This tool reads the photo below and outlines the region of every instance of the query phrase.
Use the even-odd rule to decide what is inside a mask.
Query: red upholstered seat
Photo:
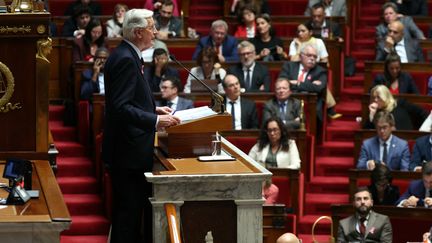
[[[257,138],[255,137],[229,137],[229,136],[225,138],[245,153],[248,154],[252,147],[256,144],[257,140]]]

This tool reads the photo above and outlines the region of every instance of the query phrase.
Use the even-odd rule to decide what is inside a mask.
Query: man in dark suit
[[[233,119],[232,122],[234,130],[249,129],[254,129],[258,128],[258,121],[256,107],[254,102],[240,96],[240,84],[238,78],[231,74],[227,74],[222,83],[225,93],[225,101],[224,101],[227,112],[231,114]]]
[[[409,170],[412,171],[419,171],[424,163],[428,161],[432,161],[432,135],[426,135],[416,139],[412,154],[412,159],[409,166]],[[432,129],[431,127],[431,131],[432,133]]]
[[[366,187],[359,187],[354,195],[354,200],[353,205],[356,211],[354,215],[348,217],[340,221],[338,229],[337,242],[369,242],[392,243],[392,227],[388,216],[377,213],[372,210],[373,204],[372,196]]]
[[[218,54],[219,62],[223,63],[226,62],[235,62],[239,60],[237,52],[237,39],[234,37],[228,34],[228,27],[227,23],[223,20],[217,20],[212,23],[211,28],[210,35],[202,37],[199,41],[197,46],[192,57],[193,60],[196,60],[198,56],[202,49],[209,46],[214,48],[217,54]]]
[[[423,207],[432,208],[432,160],[423,165],[422,170],[422,179],[412,181],[409,186],[407,190],[399,199],[396,203],[398,207]]]
[[[184,98],[178,96],[178,92],[181,92],[182,89],[180,79],[174,76],[167,76],[162,80],[160,88],[161,92],[161,96],[163,100],[160,102],[161,106],[167,106],[171,108],[171,109],[175,111],[189,109],[194,108],[193,101],[188,99]]]
[[[429,9],[427,0],[391,0],[391,2],[395,3],[400,11],[399,12],[404,15],[413,16],[428,16],[428,9]]]
[[[268,69],[265,65],[255,62],[256,55],[255,52],[255,46],[251,42],[247,41],[242,41],[238,46],[238,53],[240,57],[240,63],[229,67],[227,72],[234,75],[238,78],[240,82],[241,88],[244,88],[246,92],[254,92],[261,91],[270,92],[270,77]]]
[[[96,50],[95,56],[95,60],[92,69],[87,69],[82,72],[81,83],[80,98],[83,100],[90,100],[94,92],[102,95],[105,93],[104,84],[104,66],[107,59],[109,55],[109,50],[103,47],[101,47]]]
[[[378,162],[387,165],[390,170],[395,170],[408,171],[410,160],[410,155],[407,141],[403,140],[392,134],[392,131],[395,130],[395,121],[393,115],[387,111],[378,111],[374,117],[374,122],[377,134],[377,136],[367,139],[363,142],[359,158],[357,165],[357,169],[364,169],[373,170]]]
[[[315,93],[318,95],[317,108],[317,115],[320,122],[324,121],[323,120],[323,112],[322,108],[324,103],[325,98],[325,94],[327,82],[327,70],[316,63],[317,56],[317,52],[315,48],[311,45],[305,45],[300,52],[300,62],[285,62],[279,75],[278,79],[288,80],[290,84],[291,89],[294,93],[299,92]]]
[[[397,53],[400,57],[402,63],[413,62],[424,62],[423,53],[418,40],[412,38],[404,37],[404,25],[399,21],[393,21],[388,26],[388,33],[385,39],[379,41],[377,46],[376,53],[376,61],[384,61],[389,53]]]
[[[263,110],[263,116],[262,123],[264,123],[271,117],[279,117],[286,124],[288,128],[292,129],[296,129],[300,128],[300,123],[301,105],[300,100],[291,97],[290,83],[284,79],[278,79],[275,84],[275,98],[265,103]]]
[[[150,183],[146,182],[144,172],[151,172],[153,167],[153,156],[155,132],[157,128],[163,128],[178,124],[181,120],[169,114],[172,110],[167,107],[156,107],[150,86],[143,76],[143,63],[141,59],[141,51],[151,47],[157,31],[154,26],[153,12],[145,9],[133,9],[126,12],[123,27],[123,35],[124,39],[116,49],[112,52],[105,65],[105,99],[106,103],[103,148],[103,158],[109,169],[112,181],[113,208],[112,215],[112,221],[111,242],[152,242],[152,207],[149,200],[152,194],[152,188]],[[144,231],[144,236],[140,235]]]
[[[342,33],[341,28],[338,23],[328,20],[325,19],[326,14],[325,13],[325,6],[321,3],[317,3],[311,7],[311,19],[310,21],[313,28],[313,36],[317,38],[327,39],[328,38],[336,38],[339,42],[343,42],[344,40]]]
[[[181,37],[182,25],[182,20],[177,17],[173,16],[174,4],[172,0],[163,0],[158,14],[155,14],[155,25],[158,30],[157,38],[161,40],[165,40],[169,38],[176,38]]]
[[[163,77],[170,76],[179,77],[179,73],[176,68],[170,66],[168,57],[168,53],[165,49],[161,48],[156,48],[153,53],[152,57],[152,61],[151,65],[146,65],[144,69],[144,78],[149,82],[152,92],[160,92],[160,84]]]

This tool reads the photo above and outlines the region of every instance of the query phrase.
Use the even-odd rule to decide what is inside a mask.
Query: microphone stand
[[[209,91],[211,95],[212,101],[210,106],[212,110],[218,113],[218,114],[222,114],[226,112],[225,111],[224,98],[219,94],[212,89],[205,83],[200,79],[193,74],[193,73],[174,57],[174,55],[170,54],[169,56],[171,60],[172,60],[180,66],[185,70],[195,79]]]

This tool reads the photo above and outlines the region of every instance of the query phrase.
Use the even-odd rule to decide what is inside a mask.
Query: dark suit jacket
[[[393,206],[399,198],[400,196],[399,188],[396,186],[392,185],[388,185],[385,190],[384,192],[384,196],[383,201],[380,202],[378,196],[378,191],[375,185],[373,184],[368,186],[369,191],[372,195],[372,200],[373,198],[374,205],[386,205]]]
[[[419,91],[413,79],[410,74],[405,72],[401,72],[399,78],[398,77],[399,87],[399,93],[402,94],[419,94]],[[389,80],[388,82],[383,74],[378,74],[374,79],[372,87],[373,87],[377,85],[382,84],[388,87],[390,86],[390,82]]]
[[[163,77],[174,76],[180,78],[178,70],[168,65],[160,78],[155,75],[155,68],[153,65],[149,65],[144,67],[144,78],[149,82],[152,92],[160,92],[160,83]]]
[[[227,35],[225,39],[222,44],[222,54],[225,58],[227,62],[235,62],[239,61],[239,58],[237,52],[237,39],[231,35]],[[208,47],[208,46],[213,47],[213,41],[211,37],[212,36],[205,36],[200,39],[192,57],[193,60],[196,60],[199,54],[203,48]]]
[[[265,88],[264,92],[270,92],[270,84],[271,82],[269,72],[267,67],[266,66],[259,63],[255,62],[255,66],[252,75],[251,85],[250,89],[245,90],[251,92],[256,92],[260,91],[259,88],[263,83]],[[245,88],[245,81],[246,77],[244,76],[243,67],[241,63],[239,63],[234,66],[230,66],[227,71],[228,74],[232,74],[236,76],[239,80],[240,84],[242,88]]]
[[[309,21],[313,28],[313,36],[316,38],[329,38],[331,32],[333,35],[333,37],[343,37],[340,25],[336,22],[334,22],[330,20],[325,20],[326,25],[324,27],[314,26],[313,22],[311,21]],[[327,32],[329,36],[322,36],[322,32]]]
[[[318,118],[322,121],[323,117],[322,116],[323,106],[325,97],[325,93],[327,84],[327,70],[319,65],[317,65],[309,71],[306,76],[305,81],[297,85],[291,85],[291,91],[299,93],[303,92],[310,93],[315,93],[318,95],[317,106],[317,114]],[[299,72],[300,62],[285,62],[282,67],[281,71],[278,78],[283,78],[289,80],[296,80]],[[311,82],[315,81],[315,80],[321,80],[321,85],[316,85]]]
[[[354,215],[351,216],[340,221],[338,230],[337,243],[346,242],[369,242],[392,243],[392,227],[389,218],[385,215],[379,214],[371,210],[369,216],[365,235],[363,238],[361,235],[356,229],[358,218]]]
[[[175,32],[176,33],[175,37],[180,37],[182,28],[182,22],[179,18],[172,16],[169,22],[168,30],[171,32]],[[160,14],[158,14],[154,16],[155,21],[155,27],[160,30],[160,26],[161,18]]]
[[[288,99],[285,115],[285,119],[283,119],[287,122],[285,124],[291,129],[296,129],[300,128],[300,122],[298,121],[294,121],[295,118],[300,117],[301,109],[301,105],[300,100],[290,97]],[[262,124],[264,124],[267,119],[273,116],[274,117],[280,117],[280,111],[279,104],[276,98],[274,98],[264,104],[263,113]]]
[[[414,22],[411,16],[404,16],[400,18],[399,19],[404,26],[404,38],[409,38],[420,39],[424,37],[425,37],[423,33]],[[377,39],[383,39],[387,36],[388,30],[388,24],[384,22],[381,22],[376,28],[376,35]]]
[[[178,97],[178,102],[176,108],[177,111],[182,110],[184,110],[194,108],[194,105],[192,100],[186,99],[187,98]],[[161,106],[167,106],[167,100],[162,100],[161,102],[157,102],[158,105],[160,103]]]
[[[242,129],[254,129],[258,128],[258,121],[256,107],[255,102],[251,100],[250,100],[243,97],[240,98],[241,118],[241,125]],[[224,97],[225,108],[226,107],[228,107],[226,97]]]
[[[420,199],[418,200],[417,205],[418,206],[423,207],[424,205],[424,199],[426,195],[426,189],[425,187],[422,179],[418,179],[420,180],[415,180],[411,182],[408,188],[404,193],[399,199],[396,203],[397,204],[398,204],[404,200],[408,199],[410,196],[414,196]]]
[[[388,150],[387,161],[387,166],[392,170],[396,170],[407,171],[409,166],[410,158],[409,148],[407,141],[401,139],[394,135],[392,135],[392,139]],[[357,169],[367,169],[367,160],[373,160],[376,162],[381,161],[380,152],[380,146],[379,140],[377,136],[370,138],[365,140],[362,145],[360,154],[359,159],[357,165]]]
[[[93,82],[92,79],[93,74],[93,70],[89,69],[87,69],[82,72],[81,83],[80,98],[84,100],[88,100],[92,97],[93,93],[99,93],[100,91],[99,81]]]
[[[420,16],[428,16],[428,1],[426,0],[420,0],[404,1],[403,0],[401,4],[397,3],[397,0],[391,0],[391,2],[394,2],[398,7],[399,13],[406,15],[413,16],[419,15]]]
[[[105,163],[107,163],[113,168],[142,169],[145,171],[152,171],[153,159],[154,140],[157,117],[155,113],[155,104],[152,92],[148,83],[144,78],[141,72],[142,64],[137,54],[129,44],[123,40],[118,47],[111,53],[105,65],[105,96],[106,106],[103,148],[103,156]]]
[[[409,63],[414,62],[424,62],[424,58],[421,47],[418,40],[415,39],[405,38],[404,37],[404,41],[407,58]],[[386,58],[389,53],[387,53],[384,49],[384,40],[380,40],[382,41],[379,41],[376,49],[376,61],[385,61]]]
[[[409,170],[411,171],[417,166],[421,166],[423,165],[423,161],[432,161],[431,148],[432,147],[429,139],[430,139],[431,135],[427,135],[421,137],[417,139],[416,140],[413,150],[412,155],[412,159],[409,166]]]

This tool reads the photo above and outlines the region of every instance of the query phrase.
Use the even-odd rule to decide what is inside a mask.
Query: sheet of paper
[[[200,107],[184,110],[177,111],[173,112],[173,115],[179,117],[182,123],[206,117],[217,114],[216,112],[215,112],[207,106],[203,106],[201,107]]]

